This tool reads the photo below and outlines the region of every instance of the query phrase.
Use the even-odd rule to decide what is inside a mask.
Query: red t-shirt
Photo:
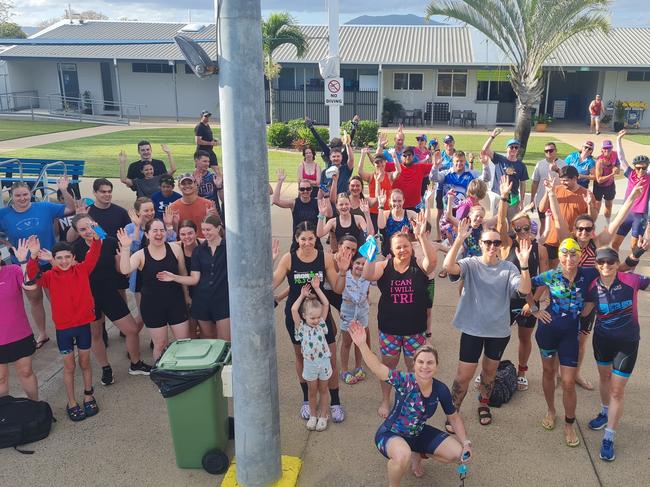
[[[386,196],[386,200],[383,209],[387,210],[390,209],[390,197],[392,190],[392,184],[389,177],[386,173],[380,183],[380,189],[384,191]],[[374,175],[368,184],[369,190],[369,195],[372,199],[376,197],[375,182]],[[370,213],[378,214],[378,204],[370,208]]]
[[[415,208],[420,203],[422,183],[423,178],[429,174],[432,164],[414,163],[409,167],[401,163],[401,175],[396,178],[392,184],[393,189],[400,189],[404,194],[404,208],[407,209]],[[395,170],[394,163],[387,162],[385,168],[386,172],[391,172]]]
[[[599,101],[594,101],[590,106],[590,112],[592,116],[598,116],[601,114],[602,108],[602,101],[598,102]]]

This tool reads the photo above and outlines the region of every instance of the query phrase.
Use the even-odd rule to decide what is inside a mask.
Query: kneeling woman
[[[463,422],[453,403],[449,389],[445,384],[434,378],[438,364],[438,352],[426,344],[415,351],[413,372],[407,373],[387,368],[366,344],[366,330],[358,323],[353,321],[348,330],[353,341],[361,351],[364,361],[372,372],[381,380],[392,386],[396,392],[395,402],[391,411],[377,432],[375,438],[377,448],[388,460],[388,478],[390,487],[399,486],[410,464],[415,476],[420,477],[424,474],[421,463],[422,456],[430,456],[443,463],[468,462],[471,456],[471,443],[467,438]],[[425,423],[435,412],[439,402],[442,406],[448,421],[454,428],[457,439],[444,432]]]
[[[187,288],[174,282],[161,282],[157,277],[161,272],[168,271],[174,274],[187,275],[182,249],[177,246],[172,246],[165,241],[166,235],[165,225],[159,219],[153,219],[145,224],[145,232],[148,242],[147,246],[130,255],[131,239],[124,230],[118,230],[118,238],[121,246],[120,259],[120,272],[127,275],[137,270],[141,270],[142,280],[140,311],[145,325],[148,329],[154,345],[153,358],[157,360],[168,343],[168,334],[167,325],[170,325],[175,338],[190,338],[186,304],[189,299]]]
[[[161,272],[158,276],[159,281],[174,282],[188,286],[194,286],[192,295],[191,316],[199,322],[202,338],[217,338],[230,341],[229,297],[228,290],[228,280],[226,256],[226,245],[224,237],[224,230],[220,217],[216,215],[207,215],[200,227],[206,240],[195,248],[192,255],[190,276],[181,276],[168,271]]]

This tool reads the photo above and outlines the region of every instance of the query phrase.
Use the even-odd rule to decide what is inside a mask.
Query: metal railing
[[[54,167],[63,166],[63,174],[56,177],[67,177],[67,167],[64,161],[57,161],[48,163],[43,166],[38,176],[35,180],[25,180],[23,170],[23,162],[15,158],[0,162],[0,167],[10,164],[18,164],[19,179],[23,182],[30,184],[30,191],[33,199],[38,199],[38,192],[40,192],[41,200],[46,200],[53,194],[57,193],[58,188],[49,186],[49,181],[48,170]],[[8,187],[4,187],[0,188],[0,208],[4,206],[4,191],[9,194],[7,205],[11,204],[11,183]],[[74,182],[78,184],[79,181]]]

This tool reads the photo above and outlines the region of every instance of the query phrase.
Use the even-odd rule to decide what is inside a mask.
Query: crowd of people
[[[417,477],[423,475],[422,460],[430,457],[445,463],[470,462],[473,449],[459,411],[473,381],[478,389],[478,424],[488,426],[494,419],[489,405],[498,368],[516,323],[518,338],[517,388],[529,390],[527,371],[535,337],[543,363],[542,388],[548,410],[540,424],[549,431],[556,426],[555,386],[562,384],[565,445],[575,447],[581,443],[576,431],[576,385],[594,388],[580,373],[590,336],[599,374],[600,408],[588,427],[604,430],[600,459],[614,461],[614,435],[623,410],[624,390],[634,367],[639,339],[636,292],[647,289],[650,279],[632,272],[650,243],[646,229],[650,183],[648,156],[638,156],[628,163],[623,150],[624,130],[614,143],[603,141],[601,155],[594,157],[594,143],[586,140],[580,150],[560,160],[555,143],[544,145],[545,158],[536,164],[528,192],[528,169],[519,156],[521,143],[510,138],[502,155],[491,147],[500,130],[492,131],[477,157],[458,149],[453,135],[444,136],[442,148],[436,139],[419,134],[416,147],[407,146],[400,127],[390,148],[386,134],[379,135],[376,150],[351,148],[359,119],[353,118],[351,133],[325,142],[307,119],[322,154],[324,168],[317,160],[315,148],[305,147],[297,169],[298,195],[289,199],[282,194],[286,173],[279,169],[270,203],[291,211],[293,236],[289,251],[280,256],[278,241],[273,243],[275,301],[284,302],[285,325],[294,349],[296,372],[302,396],[299,414],[309,430],[322,431],[346,419],[339,384],[355,385],[372,373],[382,382],[377,412],[383,421],[374,439],[379,452],[388,459],[389,485],[398,485],[409,467]],[[102,370],[101,385],[109,386],[115,379],[106,351],[106,317],[123,333],[131,375],[147,375],[151,368],[141,357],[139,333],[147,327],[155,362],[168,344],[170,328],[174,339],[197,337],[231,340],[222,175],[212,148],[218,144],[209,128],[209,112],[204,112],[196,129],[195,170],[174,178],[176,167],[170,148],[163,144],[169,167],[155,158],[149,141],[138,142],[139,160],[128,165],[126,152],[119,152],[120,180],[135,192],[133,208],[125,209],[112,202],[113,183],[104,177],[94,180],[92,205],[74,198],[65,177],[58,182],[61,203],[34,201],[28,183],[13,183],[10,204],[0,210],[2,265],[0,269],[0,395],[8,393],[8,365],[13,363],[24,391],[33,400],[39,395],[31,356],[49,341],[43,295],[50,301],[58,349],[63,357],[68,417],[76,422],[99,413],[92,382],[91,354]],[[460,333],[457,373],[450,389],[437,379],[438,359],[433,312],[436,276],[459,282],[459,298],[452,324]],[[371,350],[369,293],[377,292],[378,355]],[[628,180],[623,206],[613,215],[614,179],[621,171]],[[440,403],[447,417],[444,432],[426,424]],[[77,362],[83,377],[83,401],[77,401],[73,381]],[[632,232],[631,254],[620,258],[620,244]],[[597,232],[596,221],[604,198],[605,227]],[[22,295],[26,296],[36,333],[31,330]],[[135,311],[128,307],[126,291],[134,295]],[[407,372],[396,370],[402,354]],[[55,234],[67,217],[69,226]]]

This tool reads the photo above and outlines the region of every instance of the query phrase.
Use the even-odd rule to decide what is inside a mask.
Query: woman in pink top
[[[7,263],[3,258],[0,263],[0,397],[9,394],[9,371],[8,364],[15,363],[16,372],[26,395],[33,400],[38,400],[38,388],[37,379],[32,368],[32,356],[36,349],[36,343],[25,311],[22,291],[35,289],[36,285],[25,285],[23,279],[23,271],[19,265]],[[22,263],[27,261],[28,248],[24,239],[18,241],[18,246],[14,251],[15,257]],[[0,247],[8,247],[0,241]]]
[[[604,214],[607,224],[611,220],[613,201],[615,197],[616,193],[615,177],[620,171],[619,167],[620,163],[618,157],[617,152],[612,150],[613,145],[611,140],[604,140],[602,144],[602,150],[596,161],[595,172],[595,177],[593,189],[593,193],[596,200],[596,205],[599,213],[603,198],[605,201],[605,209]]]
[[[301,161],[297,169],[297,181],[308,180],[312,187],[312,198],[316,198],[320,184],[321,174],[321,168],[314,160],[314,153],[311,147],[307,146],[302,149],[303,157],[303,161]]]

